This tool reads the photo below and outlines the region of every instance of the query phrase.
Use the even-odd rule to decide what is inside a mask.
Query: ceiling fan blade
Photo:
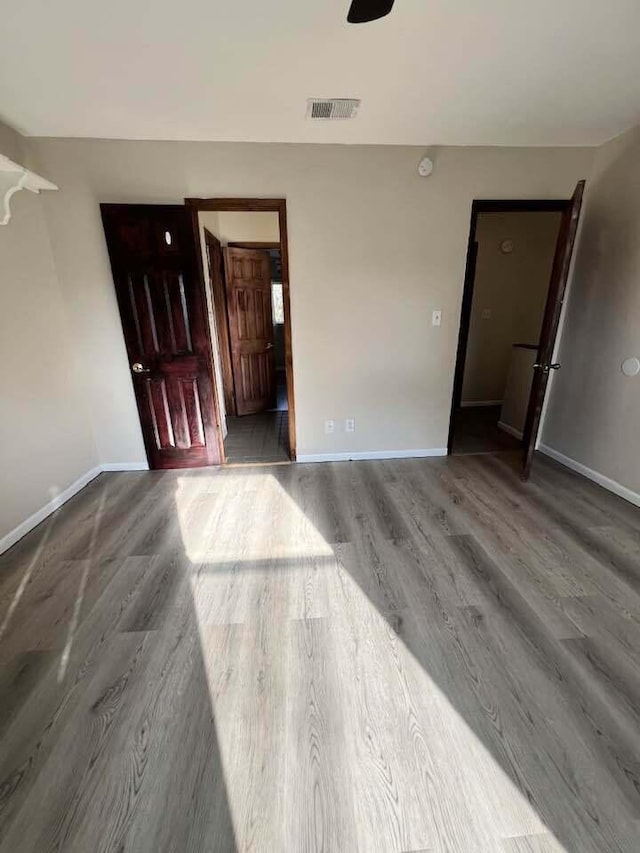
[[[352,0],[351,6],[346,20],[351,23],[366,23],[384,17],[390,13],[394,4],[394,0]]]

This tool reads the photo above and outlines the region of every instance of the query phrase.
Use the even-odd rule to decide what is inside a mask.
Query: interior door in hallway
[[[556,245],[536,362],[534,366],[534,374],[524,432],[523,478],[528,479],[530,473],[550,371],[559,369],[560,365],[552,362],[560,318],[577,230],[585,184],[583,179],[577,185],[567,208],[563,211]]]
[[[272,317],[270,259],[268,252],[262,250],[238,248],[226,248],[225,257],[228,321],[237,415],[245,415],[275,407],[274,329]]]
[[[102,204],[101,211],[133,383],[149,464],[152,469],[195,467],[221,463],[220,446],[216,422],[211,349],[207,325],[206,301],[196,273],[196,248],[190,219],[185,207],[177,205],[122,205]]]

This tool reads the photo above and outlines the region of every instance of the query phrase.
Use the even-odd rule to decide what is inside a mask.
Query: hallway
[[[285,462],[289,461],[288,440],[288,411],[284,410],[275,410],[239,417],[226,416],[228,433],[224,443],[227,463],[256,463]]]

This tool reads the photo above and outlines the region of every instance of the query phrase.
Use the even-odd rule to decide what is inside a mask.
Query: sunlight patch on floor
[[[310,556],[333,557],[333,550],[272,474],[261,472],[253,474],[227,474],[222,482],[211,477],[209,492],[207,480],[198,479],[200,490],[196,495],[193,488],[194,481],[188,478],[178,478],[176,505],[186,555],[192,563],[232,563],[236,561],[286,560]]]
[[[295,753],[309,715],[337,741],[313,747],[321,778],[350,778],[351,808],[359,850],[432,849],[508,853],[530,849],[553,853],[569,853],[551,834],[532,806],[445,693],[395,630],[392,615],[380,612],[301,508],[270,473],[261,471],[204,484],[198,497],[190,486],[178,486],[176,504],[187,556],[196,565],[190,581],[233,824],[240,851],[248,848],[259,835],[265,850],[275,823],[290,842],[296,804],[312,810],[316,793],[308,775],[294,776],[304,764]],[[319,606],[315,618],[328,628],[315,652],[325,660],[309,658],[309,647],[299,641],[309,597]],[[443,650],[425,640],[421,652],[424,661]],[[327,794],[326,809],[343,809],[333,789]],[[328,681],[309,689],[309,667]],[[500,708],[495,709],[492,723],[500,728]],[[506,759],[517,767],[505,744]],[[433,667],[447,671],[440,660]],[[334,697],[322,705],[321,696]],[[366,577],[367,565],[358,568]]]

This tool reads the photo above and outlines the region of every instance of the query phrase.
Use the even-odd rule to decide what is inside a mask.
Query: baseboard
[[[563,465],[591,480],[599,485],[631,503],[640,507],[640,493],[637,493],[608,477],[561,453],[542,443],[538,445],[538,450]]]
[[[0,539],[0,554],[4,553],[28,533],[74,496],[100,474],[109,471],[131,471],[148,470],[148,463],[106,463],[92,468],[59,494]]]
[[[329,462],[396,459],[411,458],[440,457],[447,455],[447,448],[430,448],[426,449],[404,450],[339,452],[329,453],[298,453],[296,461],[300,463],[319,462]]]
[[[499,400],[471,401],[465,401],[460,403],[461,408],[474,407],[502,406],[503,400],[501,399]]]
[[[522,432],[507,424],[501,421],[498,421],[497,425],[500,429],[509,434],[521,440],[523,437],[523,432]]]
[[[101,466],[96,466],[82,476],[16,527],[0,539],[0,553],[6,551],[82,489],[97,476],[102,472]]]
[[[102,472],[133,471],[145,471],[149,470],[149,466],[147,462],[130,462],[128,463],[106,463],[100,466]]]

